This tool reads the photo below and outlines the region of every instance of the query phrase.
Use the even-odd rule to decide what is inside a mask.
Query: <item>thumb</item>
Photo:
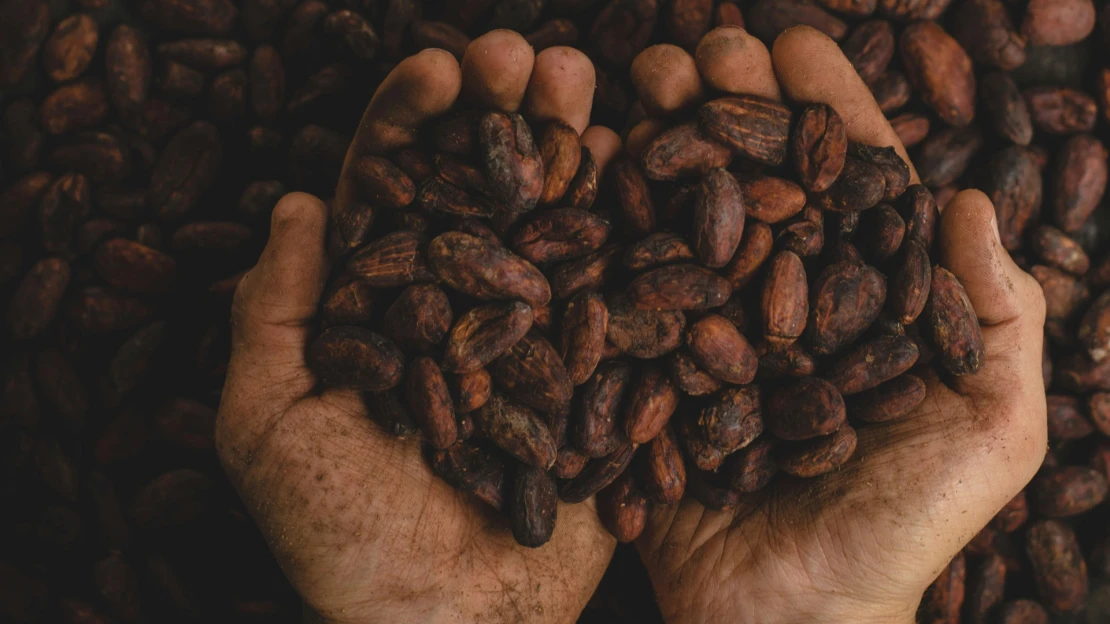
[[[291,401],[304,395],[314,386],[314,380],[305,363],[305,349],[311,321],[315,315],[328,270],[324,247],[327,218],[326,206],[318,198],[302,193],[289,193],[273,209],[270,238],[256,266],[245,275],[237,290],[232,312],[232,351],[227,384],[231,391],[226,400],[235,400],[236,390],[249,389],[249,400],[259,400],[259,393],[268,393]]]
[[[979,374],[955,380],[954,387],[963,394],[980,397],[1004,399],[999,393],[1011,394],[1015,388],[1037,389],[1043,398],[1040,350],[1043,345],[1043,330],[1045,307],[1043,293],[1038,283],[1015,264],[1000,241],[995,210],[987,196],[978,191],[968,190],[955,195],[943,213],[940,225],[941,261],[962,283],[981,323],[987,358]]]

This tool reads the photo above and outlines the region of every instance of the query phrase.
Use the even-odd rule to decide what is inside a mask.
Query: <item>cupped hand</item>
[[[305,349],[329,269],[325,253],[326,207],[315,197],[294,193],[282,199],[274,209],[270,240],[256,267],[242,279],[233,309],[233,350],[216,430],[219,457],[294,587],[304,599],[307,619],[331,622],[573,622],[595,589],[613,552],[614,541],[599,524],[593,504],[560,505],[555,533],[546,547],[532,550],[517,545],[505,523],[469,494],[462,494],[432,475],[417,440],[396,440],[369,420],[360,393],[347,390],[317,391],[316,379],[306,366]],[[520,35],[497,30],[471,42],[461,65],[447,52],[429,49],[401,62],[383,82],[366,110],[347,160],[364,152],[386,153],[413,143],[420,124],[450,109],[458,98],[478,107],[522,112],[534,120],[561,118],[579,131],[601,167],[619,150],[619,138],[603,128],[588,128],[595,75],[590,61],[574,49],[555,47],[536,55]],[[341,207],[351,191],[344,172],[334,201]]]
[[[901,420],[861,428],[855,457],[838,471],[808,481],[781,478],[770,492],[744,499],[736,510],[715,512],[688,498],[678,506],[656,508],[637,543],[667,622],[912,622],[923,592],[959,550],[1031,479],[1046,451],[1045,395],[1040,370],[1045,300],[1037,283],[1014,264],[999,241],[993,205],[981,192],[965,191],[957,195],[942,212],[938,235],[940,263],[960,278],[983,326],[987,360],[976,375],[951,379],[928,378],[928,397],[920,407]],[[633,66],[633,78],[647,114],[659,117],[715,92],[755,94],[803,103],[826,103],[839,110],[851,140],[905,151],[867,89],[833,41],[811,28],[799,27],[781,34],[771,51],[739,28],[720,28],[706,35],[693,57],[673,46],[656,46],[643,52]],[[650,116],[630,131],[625,147],[635,155],[661,127]]]

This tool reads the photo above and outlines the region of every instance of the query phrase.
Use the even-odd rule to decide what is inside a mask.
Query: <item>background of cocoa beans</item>
[[[537,48],[575,44],[591,55],[599,72],[593,120],[621,131],[640,114],[626,70],[637,51],[666,41],[691,49],[712,25],[742,23],[769,45],[777,33],[796,22],[813,25],[839,40],[886,110],[940,204],[959,188],[982,188],[996,199],[1005,245],[1042,283],[1049,301],[1045,366],[1052,447],[1045,471],[1031,487],[1024,514],[1017,502],[966,549],[963,578],[946,576],[947,588],[963,587],[963,620],[1018,622],[1014,599],[1050,600],[1052,592],[1037,587],[1027,551],[1031,524],[1051,515],[1075,532],[1090,578],[1090,598],[1056,621],[1095,622],[1110,617],[1107,477],[1110,472],[1110,413],[1091,394],[1110,390],[1110,369],[1085,362],[1077,330],[1080,318],[1110,283],[1108,214],[1102,201],[1110,111],[1110,3],[1085,0],[457,0],[78,0],[0,0],[0,283],[6,327],[0,338],[0,622],[298,621],[299,605],[214,458],[212,430],[228,352],[228,309],[238,276],[252,265],[267,237],[269,211],[284,191],[303,190],[329,197],[364,104],[395,61],[424,47],[443,47],[460,56],[470,38],[497,27],[519,29]],[[652,622],[660,616],[643,597],[650,587],[633,549],[624,545],[581,621]],[[928,28],[905,29],[921,19],[935,19],[972,58],[975,84],[956,79],[959,50]],[[922,610],[928,621],[956,622],[927,610],[954,601],[934,589]],[[937,105],[937,84],[964,105],[954,113]],[[904,55],[936,60],[925,76]],[[122,240],[136,241],[161,253],[148,253]]]

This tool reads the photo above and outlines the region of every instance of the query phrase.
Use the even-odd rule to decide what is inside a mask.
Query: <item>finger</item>
[[[270,238],[256,266],[245,275],[237,289],[232,314],[232,351],[227,385],[252,402],[266,396],[295,400],[312,389],[315,380],[305,365],[305,346],[328,271],[324,248],[327,213],[325,206],[318,198],[302,193],[290,193],[280,200],[273,210]]]
[[[417,130],[425,121],[446,112],[455,102],[460,91],[462,76],[459,65],[454,56],[444,50],[426,49],[400,62],[381,83],[366,109],[354,144],[373,153],[384,153],[416,142]]]
[[[1036,281],[1015,264],[1000,242],[995,210],[988,197],[976,189],[958,193],[949,203],[940,221],[941,264],[959,279],[982,325],[987,358],[979,374],[955,380],[957,389],[964,393],[1002,400],[1015,384],[1031,384],[1036,388],[1042,375],[1040,354],[1044,313],[1043,293]]]
[[[808,103],[824,103],[835,109],[845,121],[849,140],[876,146],[894,146],[903,159],[910,164],[912,183],[920,181],[904,148],[864,82],[833,40],[819,31],[808,26],[796,26],[782,33],[773,44],[772,57],[775,72],[786,96],[794,101]]]
[[[355,186],[350,176],[351,164],[364,155],[385,153],[415,143],[419,129],[426,121],[444,113],[454,105],[461,87],[461,70],[454,56],[444,50],[426,49],[400,62],[381,83],[364,112],[355,136],[348,151],[336,190],[335,205],[337,210],[343,210],[355,201]]]
[[[535,56],[532,48],[520,34],[509,30],[495,30],[473,40],[467,47],[462,60],[463,95],[469,102],[479,107],[511,112],[515,112],[520,108],[533,68]]]
[[[734,26],[722,26],[708,33],[699,43],[695,52],[696,66],[705,85],[709,88],[727,93],[757,95],[781,101],[781,94],[769,52],[765,45],[742,28]]]
[[[585,131],[589,123],[596,81],[593,63],[581,52],[571,47],[557,46],[543,50],[536,58],[530,81],[527,86],[525,107],[530,117],[536,120],[546,120],[559,119],[571,125],[580,134]]]
[[[634,86],[647,113],[651,115],[665,116],[683,109],[699,101],[703,96],[702,82],[693,57],[680,47],[669,44],[659,44],[646,49],[636,56],[631,66],[630,75]]]
[[[582,133],[581,138],[582,145],[589,148],[598,171],[598,179],[602,177],[607,167],[620,151],[622,146],[620,138],[612,129],[602,126],[591,126]]]

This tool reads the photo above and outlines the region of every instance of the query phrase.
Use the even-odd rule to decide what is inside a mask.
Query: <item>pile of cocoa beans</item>
[[[648,45],[667,42],[689,50],[714,25],[743,25],[767,43],[794,23],[815,26],[840,42],[907,146],[924,182],[941,205],[960,188],[982,188],[997,204],[1005,244],[1045,287],[1050,305],[1045,356],[1052,444],[1043,474],[953,564],[923,604],[922,620],[1037,622],[1037,605],[1090,622],[1104,616],[1108,564],[1105,495],[1107,429],[1103,392],[1110,392],[1110,370],[1081,328],[1094,324],[1109,277],[1104,196],[1107,124],[1110,119],[1110,10],[1104,0],[255,0],[2,0],[0,7],[0,282],[7,328],[0,339],[4,390],[0,400],[0,619],[7,621],[134,622],[142,619],[283,622],[299,619],[298,604],[214,459],[211,431],[227,359],[229,295],[266,240],[269,209],[285,190],[303,190],[329,198],[363,107],[393,62],[427,46],[461,54],[470,39],[496,27],[519,29],[536,48],[574,44],[591,56],[598,73],[593,120],[625,132],[645,116],[627,72],[633,57]],[[634,553],[622,547],[583,621],[658,621]]]
[[[798,110],[757,96],[713,99],[653,140],[638,160],[619,159],[599,189],[594,159],[568,124],[556,121],[532,129],[522,116],[462,109],[430,124],[424,143],[386,158],[366,154],[349,163],[357,200],[335,208],[329,246],[339,272],[321,306],[324,329],[308,348],[308,363],[324,386],[364,390],[372,418],[400,435],[420,431],[435,470],[444,480],[505,512],[517,542],[536,548],[553,533],[558,499],[577,504],[596,494],[602,523],[623,543],[640,536],[651,504],[677,504],[688,491],[710,509],[732,508],[743,495],[771,487],[778,471],[813,478],[840,467],[856,450],[855,424],[896,420],[925,399],[925,383],[907,371],[936,361],[948,375],[975,374],[985,356],[978,320],[957,278],[931,261],[938,209],[927,187],[909,184],[910,168],[894,150],[849,142],[841,115],[824,104]],[[401,211],[402,227],[368,225],[388,211]]]

